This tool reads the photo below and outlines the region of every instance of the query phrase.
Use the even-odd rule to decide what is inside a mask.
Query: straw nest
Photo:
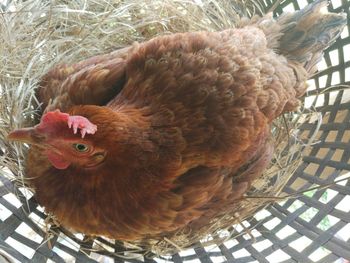
[[[263,10],[259,3],[252,0],[193,1],[181,0],[146,0],[142,1],[136,0],[127,1],[97,0],[90,1],[80,0],[69,1],[61,0],[50,1],[30,0],[28,1],[17,1],[12,4],[0,6],[0,75],[0,155],[1,176],[10,177],[19,188],[25,187],[22,175],[27,146],[12,144],[6,141],[7,133],[15,128],[32,125],[36,115],[36,110],[39,104],[35,97],[34,92],[42,75],[56,64],[76,62],[91,56],[108,52],[130,44],[135,41],[143,41],[158,35],[180,32],[204,30],[220,30],[233,27],[238,23],[241,16],[251,16],[255,13],[262,14]],[[266,205],[278,199],[282,189],[301,161],[301,149],[311,143],[298,139],[298,126],[308,118],[313,118],[321,122],[319,114],[311,112],[300,111],[282,116],[273,123],[272,132],[276,150],[274,158],[270,166],[260,178],[256,180],[246,197],[239,202],[231,213],[220,215],[207,226],[194,233],[189,229],[183,229],[175,234],[159,240],[149,240],[131,243],[119,242],[129,254],[164,255],[171,254],[183,249],[194,246],[200,241],[204,245],[213,243],[218,244],[237,234],[231,225],[238,224]],[[48,215],[48,224],[56,223],[53,216]],[[96,251],[106,254],[102,247],[96,247]],[[63,228],[61,229],[74,239],[74,235]]]

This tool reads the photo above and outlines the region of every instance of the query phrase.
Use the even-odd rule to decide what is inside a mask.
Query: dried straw
[[[257,0],[188,1],[184,0],[137,0],[123,1],[93,0],[53,1],[30,0],[26,1],[16,1],[0,10],[0,139],[0,175],[10,178],[19,189],[25,187],[23,179],[23,164],[28,146],[10,143],[6,139],[8,132],[18,127],[32,125],[36,115],[36,110],[39,104],[35,97],[35,90],[42,75],[56,64],[75,62],[94,55],[108,52],[128,45],[136,41],[144,41],[155,36],[178,32],[205,30],[213,31],[234,27],[238,22],[240,16],[251,16],[255,13],[262,14],[264,10]],[[62,227],[60,230],[81,245],[80,249],[88,254],[92,251],[102,254],[119,256],[125,258],[134,258],[140,255],[150,256],[171,254],[186,248],[196,246],[200,240],[203,245],[218,244],[238,234],[231,226],[239,223],[279,197],[282,188],[301,162],[301,150],[313,141],[303,142],[298,138],[298,131],[301,121],[316,115],[319,123],[322,121],[317,113],[304,111],[287,114],[277,119],[273,125],[272,132],[276,150],[273,162],[261,178],[255,181],[248,195],[237,203],[237,207],[230,213],[218,216],[207,226],[194,233],[189,229],[184,228],[176,233],[161,240],[151,240],[131,243],[119,242],[124,249],[121,253],[110,252],[108,247],[113,247],[112,241],[102,238],[94,238],[94,249],[84,249],[84,243],[92,240],[81,241]],[[57,228],[51,227],[47,230],[47,241],[50,245],[50,238],[58,233]],[[59,225],[52,217],[48,216],[47,226]],[[22,195],[21,200],[27,200]]]

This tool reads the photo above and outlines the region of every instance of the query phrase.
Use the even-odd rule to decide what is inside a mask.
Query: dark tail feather
[[[276,48],[278,52],[286,56],[291,61],[296,61],[303,64],[306,70],[311,73],[315,64],[321,59],[323,50],[332,44],[339,36],[347,21],[345,14],[328,13],[323,10],[328,4],[327,0],[317,0],[303,9],[292,14],[287,13],[280,16],[277,21],[281,28],[282,35],[279,40],[279,44]]]

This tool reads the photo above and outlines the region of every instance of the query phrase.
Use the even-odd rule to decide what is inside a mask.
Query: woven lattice
[[[324,58],[319,65],[319,71],[310,82],[310,87],[305,99],[305,107],[314,108],[321,114],[307,120],[300,128],[300,138],[306,141],[312,136],[316,141],[303,152],[303,161],[284,189],[285,195],[294,195],[300,193],[295,197],[273,204],[241,224],[232,228],[236,236],[219,246],[204,247],[198,244],[198,248],[184,251],[168,258],[158,258],[150,259],[142,256],[138,259],[124,259],[112,256],[113,252],[122,251],[119,243],[99,238],[93,241],[87,240],[81,235],[69,238],[59,229],[50,229],[58,235],[47,236],[48,232],[42,230],[46,216],[26,189],[17,187],[7,179],[0,176],[0,251],[3,256],[19,262],[172,262],[294,262],[349,262],[342,259],[350,260],[350,180],[346,179],[350,171],[350,85],[350,58],[350,21],[341,36],[334,45],[326,50]],[[275,9],[276,15],[284,11],[290,11],[304,7],[308,1],[282,0]],[[346,12],[349,20],[350,15],[349,10],[350,4],[349,0],[332,0],[329,9],[333,12]],[[276,3],[264,0],[265,9],[268,10]],[[130,253],[123,253],[124,258],[128,258],[133,249],[130,247]],[[318,190],[317,186],[328,186]],[[305,189],[315,189],[304,193]],[[90,252],[96,248],[98,253]]]

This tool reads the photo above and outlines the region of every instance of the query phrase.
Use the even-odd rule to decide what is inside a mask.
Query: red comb
[[[41,121],[39,125],[39,128],[47,129],[47,128],[51,129],[55,127],[61,127],[55,125],[59,125],[63,122],[65,122],[68,126],[68,127],[73,129],[73,133],[76,134],[79,130],[82,138],[84,138],[86,134],[93,134],[97,131],[97,126],[92,123],[86,118],[82,116],[70,116],[69,114],[60,112],[59,110],[55,110],[55,111],[48,112],[43,115],[41,119]]]
[[[68,121],[69,114],[60,112],[60,110],[57,110],[49,112],[46,113],[42,116],[40,125],[50,124],[63,121],[66,122]]]

